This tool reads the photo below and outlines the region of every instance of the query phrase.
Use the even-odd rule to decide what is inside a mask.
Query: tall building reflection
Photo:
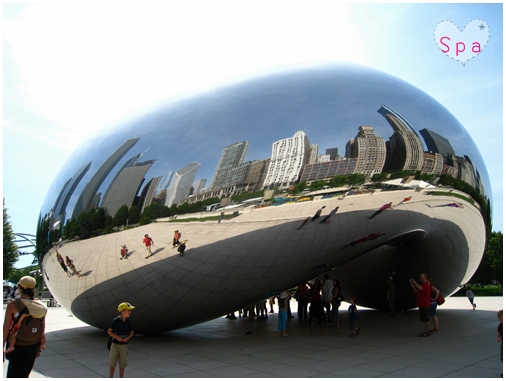
[[[91,166],[91,161],[77,170],[73,177],[68,180],[64,185],[62,189],[55,202],[53,209],[53,214],[51,224],[53,226],[60,223],[65,220],[66,209],[70,199],[78,185]]]
[[[136,155],[134,158],[130,159],[127,163],[118,173],[105,193],[103,201],[101,205],[110,216],[114,216],[121,206],[125,205],[129,208],[134,204],[136,195],[139,191],[141,186],[144,181],[144,176],[154,163],[156,160],[150,160],[142,162],[137,162],[140,156],[141,155]]]
[[[398,113],[384,104],[378,111],[388,122],[393,129],[394,133],[386,144],[387,150],[387,157],[384,170],[393,172],[398,171],[417,171],[421,170],[423,163],[423,151],[421,143],[413,127]]]
[[[194,181],[197,172],[201,164],[196,162],[192,162],[174,173],[168,186],[166,190],[165,201],[165,205],[169,207],[177,203],[181,200],[185,198],[189,195],[192,184]]]
[[[284,189],[294,184],[299,180],[303,167],[308,161],[310,144],[307,135],[302,131],[297,131],[293,137],[280,140],[272,144],[272,153],[271,160],[267,174],[264,183],[265,188],[278,184]]]
[[[233,169],[242,165],[249,146],[249,142],[239,141],[224,148],[215,171],[209,187],[211,191],[217,189],[228,186],[232,183],[230,172]]]
[[[89,211],[98,190],[108,175],[125,154],[138,142],[139,138],[134,138],[128,140],[113,153],[101,166],[87,184],[78,199],[73,211],[72,218],[77,219],[80,214],[85,211]]]

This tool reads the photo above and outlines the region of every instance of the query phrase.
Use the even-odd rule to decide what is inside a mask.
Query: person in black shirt
[[[119,359],[120,378],[124,378],[124,369],[127,365],[128,348],[127,345],[130,339],[134,336],[133,325],[130,319],[129,319],[132,311],[135,307],[126,302],[122,302],[118,307],[120,314],[112,321],[108,330],[108,334],[112,337],[112,343],[110,349],[109,360],[110,374],[110,378],[113,377],[116,365]]]

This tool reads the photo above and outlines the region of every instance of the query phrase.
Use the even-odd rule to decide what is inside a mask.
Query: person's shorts
[[[430,321],[429,314],[429,308],[423,308],[419,307],[420,320],[423,322],[428,322]]]
[[[434,317],[436,316],[437,303],[431,303],[429,309],[429,316]]]
[[[119,367],[122,368],[126,368],[127,366],[128,346],[125,344],[118,344],[112,343],[111,346],[109,356],[109,364],[108,362],[109,367],[114,368],[119,360]]]
[[[349,322],[350,330],[354,331],[355,329],[356,331],[357,325],[357,320],[350,320]]]

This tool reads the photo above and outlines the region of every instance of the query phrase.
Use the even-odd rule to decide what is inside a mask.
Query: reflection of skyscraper
[[[247,150],[249,146],[249,142],[240,141],[226,147],[223,151],[218,164],[215,171],[209,187],[210,190],[217,189],[221,188],[229,184],[224,185],[226,181],[226,172],[229,170],[242,164],[246,155]]]
[[[191,187],[197,172],[201,163],[193,162],[175,172],[174,177],[173,175],[172,180],[167,189],[165,205],[169,207],[173,205],[178,203],[182,199],[188,197]]]
[[[134,138],[127,141],[120,147],[104,162],[87,184],[81,194],[75,206],[72,217],[76,219],[84,211],[88,211],[97,192],[102,183],[114,167],[121,159],[137,142],[140,138]]]
[[[64,185],[57,199],[53,208],[53,219],[51,223],[52,225],[58,221],[64,219],[65,210],[73,193],[77,186],[89,169],[91,165],[91,161],[77,170],[73,177],[68,180]]]
[[[270,158],[262,160],[258,160],[251,163],[248,174],[245,181],[248,186],[248,191],[254,191],[261,190],[263,186],[266,177],[270,162]]]
[[[307,164],[309,155],[309,148],[310,144],[307,135],[302,131],[297,131],[292,138],[283,139],[273,143],[272,148],[272,155],[271,160],[266,178],[264,182],[264,187],[268,187],[277,183],[280,187],[288,187],[297,182],[302,170],[303,166]]]
[[[134,163],[130,164],[131,160],[129,160],[129,163],[120,170],[117,175],[111,183],[104,196],[102,205],[110,216],[114,216],[121,206],[126,205],[130,208],[133,204],[136,196],[144,180],[144,176],[153,164],[155,160],[151,160],[139,163]]]
[[[390,138],[387,147],[387,157],[384,170],[390,172],[406,170],[411,171],[420,171],[423,165],[423,151],[421,143],[413,128],[402,116],[392,109],[387,106],[383,105],[378,111],[388,122],[395,132]]]
[[[451,155],[455,156],[455,153],[450,143],[447,139],[440,135],[435,132],[428,129],[423,129],[419,131],[423,138],[429,151],[443,155],[444,160],[445,164],[447,162],[447,158]]]
[[[148,207],[154,201],[157,187],[162,177],[156,177],[150,180],[144,187],[139,198],[137,205],[140,213],[142,213],[146,207]]]
[[[434,174],[438,175],[442,173],[443,169],[443,157],[440,153],[425,152],[423,155],[424,159],[423,166],[421,170],[422,174]]]
[[[192,186],[194,190],[193,193],[195,195],[199,194],[205,186],[207,180],[205,179],[201,179],[197,181],[196,181]]]
[[[370,174],[370,175],[374,174],[381,173],[386,159],[386,152],[385,139],[377,136],[373,128],[369,126],[360,126],[359,131],[355,138],[356,139],[349,140],[346,146],[346,158],[357,158],[357,165],[355,169],[355,173]]]
[[[325,154],[330,156],[330,160],[335,160],[338,156],[338,148],[329,148],[327,149]]]
[[[167,189],[167,188],[171,182],[175,172],[174,171],[170,171],[166,176],[160,183],[160,185],[159,189],[162,190]]]
[[[310,145],[310,149],[309,153],[308,164],[312,164],[316,163],[318,159],[318,155],[319,147],[317,143]]]

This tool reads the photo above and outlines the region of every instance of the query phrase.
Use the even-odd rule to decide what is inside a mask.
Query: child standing
[[[113,338],[110,349],[109,360],[110,374],[110,378],[113,377],[116,365],[119,359],[120,374],[120,378],[124,378],[124,370],[127,365],[128,348],[127,345],[130,339],[134,336],[133,325],[130,319],[131,312],[135,307],[126,302],[122,302],[118,307],[119,315],[112,321],[108,330],[108,334]]]
[[[186,242],[188,241],[184,240],[186,241],[182,241],[179,245],[178,249],[177,249],[180,254],[180,256],[184,256],[184,255],[186,248]]]
[[[500,350],[501,348],[500,357],[501,363],[503,360],[503,310],[499,310],[497,314],[500,324],[498,325],[497,334],[497,340],[501,345]],[[503,377],[503,374],[501,374],[501,377]]]
[[[349,319],[349,324],[351,332],[352,333],[348,336],[350,337],[354,337],[359,334],[359,327],[357,326],[358,318],[358,314],[356,304],[356,297],[349,297],[350,302],[350,306],[349,306],[347,315]]]

